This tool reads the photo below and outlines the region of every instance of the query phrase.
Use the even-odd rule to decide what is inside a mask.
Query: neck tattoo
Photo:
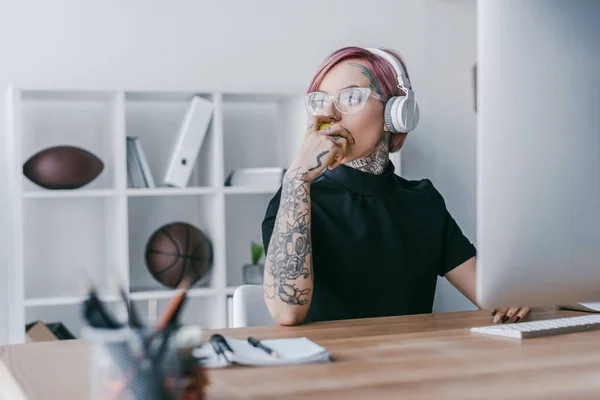
[[[361,171],[373,174],[382,174],[389,160],[389,152],[390,132],[383,132],[379,141],[375,148],[374,152],[367,156],[346,163],[346,165]]]

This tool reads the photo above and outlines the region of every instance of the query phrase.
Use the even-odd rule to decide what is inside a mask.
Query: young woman
[[[283,325],[293,325],[305,322],[411,314],[431,313],[437,276],[445,276],[459,291],[476,304],[476,251],[447,210],[443,199],[430,180],[408,181],[396,175],[388,154],[400,150],[410,128],[403,129],[389,98],[412,94],[405,65],[397,53],[384,49],[394,60],[386,59],[381,49],[347,47],[336,51],[327,58],[311,82],[306,97],[306,105],[310,118],[302,145],[286,173],[281,187],[269,203],[262,226],[266,254],[264,280],[265,302],[274,320]],[[527,307],[491,311],[495,322],[518,321],[527,314]]]

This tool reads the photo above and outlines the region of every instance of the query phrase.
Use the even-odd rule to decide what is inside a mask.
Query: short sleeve
[[[280,187],[276,194],[272,198],[268,204],[262,224],[262,234],[264,250],[265,255],[267,253],[275,222],[276,218],[279,208],[282,188]]]
[[[463,233],[461,229],[446,207],[445,201],[439,192],[437,192],[442,209],[443,221],[442,231],[443,231],[440,268],[437,274],[442,277],[446,274],[463,263],[476,255],[476,248],[471,242]]]

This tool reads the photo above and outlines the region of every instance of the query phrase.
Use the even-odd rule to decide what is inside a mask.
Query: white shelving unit
[[[25,325],[37,319],[47,322],[61,321],[77,336],[82,325],[79,312],[84,293],[83,278],[90,277],[110,305],[119,306],[118,293],[108,277],[115,270],[124,281],[135,304],[152,319],[152,312],[161,312],[173,292],[152,278],[146,268],[143,251],[150,235],[163,224],[177,220],[189,222],[202,230],[211,240],[214,256],[211,270],[191,291],[182,322],[202,325],[206,328],[221,328],[227,325],[227,298],[242,282],[242,266],[251,259],[250,240],[261,241],[261,224],[267,204],[278,187],[224,187],[226,176],[235,168],[288,166],[300,145],[306,119],[301,92],[274,93],[266,92],[189,92],[73,90],[47,90],[12,88],[6,93],[7,123],[3,140],[4,175],[0,176],[6,192],[4,216],[8,223],[2,232],[8,260],[7,279],[0,283],[1,326],[8,326],[7,343],[20,343],[25,341]],[[161,187],[142,189],[127,188],[126,135],[137,135],[140,139],[156,182],[160,186],[178,129],[188,105],[194,95],[200,95],[212,101],[215,107],[213,117],[196,162],[194,172],[186,188]],[[97,155],[104,163],[104,170],[93,182],[76,190],[47,190],[32,183],[23,175],[22,166],[27,159],[44,148],[64,144],[82,147]],[[393,160],[399,171],[400,157],[395,154]]]

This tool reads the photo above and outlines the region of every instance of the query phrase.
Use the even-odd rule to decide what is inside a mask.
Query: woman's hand
[[[476,294],[476,257],[473,257],[446,274],[446,278],[464,295],[477,306],[482,309],[477,303]],[[530,309],[526,308],[513,307],[515,308],[509,308],[495,309],[491,311],[493,318],[493,323],[519,322],[525,318]]]
[[[342,126],[338,122],[322,130],[318,130],[319,125],[326,123],[328,124],[333,122],[328,116],[311,116],[301,147],[288,170],[298,173],[305,174],[303,178],[310,182],[322,172],[327,167],[334,169],[340,164],[345,155],[347,144],[354,144],[355,141],[351,134]]]
[[[518,322],[524,319],[527,314],[530,310],[529,308],[523,308],[513,307],[515,308],[503,309],[495,309],[491,311],[493,317],[494,315],[493,323],[497,323],[502,322],[500,323],[513,322]]]

